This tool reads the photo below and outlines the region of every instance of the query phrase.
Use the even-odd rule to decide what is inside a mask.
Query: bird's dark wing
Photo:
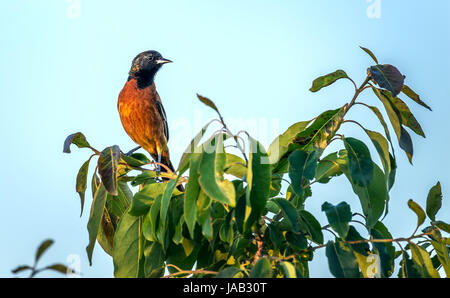
[[[164,134],[166,138],[167,141],[169,141],[169,131],[167,118],[166,113],[162,104],[160,101],[156,101],[156,106],[159,113],[163,122],[164,130]]]

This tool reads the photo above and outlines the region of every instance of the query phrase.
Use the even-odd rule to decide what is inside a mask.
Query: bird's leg
[[[159,151],[158,156],[158,164],[156,168],[156,174],[159,176],[161,172],[161,165],[160,167],[161,161],[161,154]]]
[[[125,154],[128,156],[130,156],[135,152],[140,149],[141,149],[141,146],[139,146],[133,149],[127,153]]]

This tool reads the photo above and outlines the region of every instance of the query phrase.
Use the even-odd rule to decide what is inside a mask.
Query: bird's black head
[[[173,61],[163,58],[159,52],[153,50],[140,53],[134,58],[131,69],[129,73],[129,80],[133,78],[137,79],[139,88],[144,88],[152,84],[153,84],[154,78],[156,74],[163,64],[169,63]]]

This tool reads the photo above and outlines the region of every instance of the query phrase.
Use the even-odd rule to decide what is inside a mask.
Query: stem
[[[344,114],[344,116],[353,105],[354,105],[357,98],[360,94],[360,93],[366,89],[366,84],[370,81],[370,77],[368,75],[365,80],[362,84],[355,92],[354,96],[350,102],[347,106],[347,107]]]
[[[171,264],[167,264],[166,267],[172,267],[179,271],[163,277],[164,278],[169,278],[185,274],[189,275],[198,274],[206,274],[217,275],[218,273],[219,272],[204,270],[205,269],[200,269],[193,271],[187,270],[183,270],[176,266]]]

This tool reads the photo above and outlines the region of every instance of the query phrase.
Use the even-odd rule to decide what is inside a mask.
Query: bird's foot
[[[124,155],[129,156],[130,156],[138,150],[141,149],[141,146],[139,146],[131,150],[127,153]]]

